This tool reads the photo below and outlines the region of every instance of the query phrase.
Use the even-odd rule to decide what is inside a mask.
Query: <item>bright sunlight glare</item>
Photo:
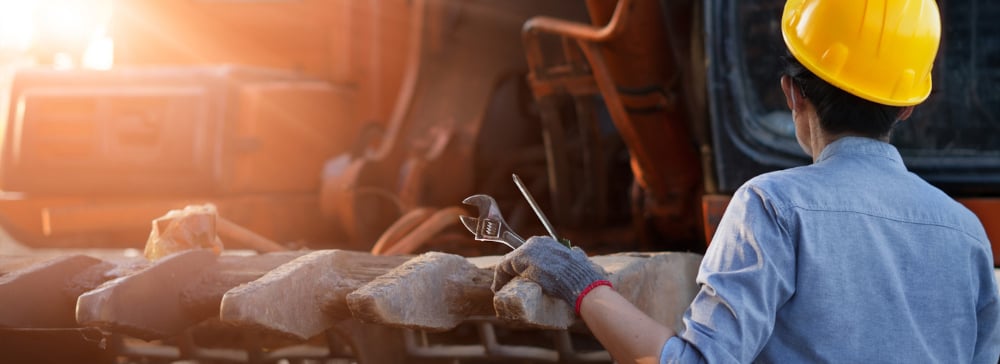
[[[110,38],[106,35],[105,28],[111,13],[111,0],[0,0],[0,58],[9,59],[20,56],[34,57],[38,63],[53,65],[58,68],[71,68],[80,67],[102,69],[110,68],[113,61],[113,44]]]
[[[14,0],[0,0],[0,52],[4,53],[22,51],[26,50],[32,41],[34,26],[32,15],[34,8],[34,3],[30,1]]]

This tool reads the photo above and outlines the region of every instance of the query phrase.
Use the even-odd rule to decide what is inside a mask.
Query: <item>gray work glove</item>
[[[606,279],[603,270],[592,263],[581,249],[575,247],[571,249],[547,236],[536,236],[529,239],[524,245],[505,255],[501,261],[495,268],[492,289],[496,293],[513,278],[519,276],[526,278],[538,284],[546,294],[561,298],[567,302],[571,307],[576,307],[578,296],[589,286],[595,282]]]

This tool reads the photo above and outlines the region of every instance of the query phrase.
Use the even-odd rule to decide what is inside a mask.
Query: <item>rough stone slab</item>
[[[216,232],[217,216],[217,208],[211,204],[204,205],[189,205],[182,209],[169,211],[164,215],[153,220],[151,231],[144,250],[144,256],[149,260],[154,261],[179,252],[201,248],[213,250],[218,256],[224,247]]]
[[[612,255],[594,257],[592,260],[610,273],[609,279],[620,294],[656,321],[669,327],[680,329],[681,317],[699,290],[696,279],[702,258],[700,254],[673,252],[661,253],[623,253]]]
[[[558,330],[565,329],[571,325],[575,319],[573,308],[561,299],[543,294],[541,287],[534,282],[521,278],[515,278],[494,295],[493,304],[498,317],[514,325],[541,329]]]
[[[227,291],[240,285],[256,280],[272,270],[280,266],[308,253],[304,250],[294,252],[280,252],[257,255],[243,256],[222,256],[218,258],[217,262],[204,270],[198,279],[184,289],[180,294],[180,303],[191,316],[206,319],[213,317],[218,317],[223,296]]]
[[[149,266],[150,262],[144,258],[127,258],[115,257],[111,260],[103,259],[101,263],[89,267],[73,277],[65,289],[67,296],[73,298],[74,313],[77,297],[98,287],[105,282],[130,275],[143,269]]]
[[[687,253],[623,253],[613,255],[592,257],[592,261],[606,270],[609,279],[620,294],[658,322],[676,328],[684,311],[699,290],[695,280],[702,255]],[[498,316],[512,324],[543,329],[564,329],[570,326],[575,318],[571,307],[562,300],[544,295],[537,284],[523,279],[514,279],[494,296],[494,305]]]
[[[492,270],[479,268],[462,256],[435,252],[430,252],[414,258],[348,295],[348,304],[355,317],[365,322],[432,331],[442,331],[452,329],[471,315],[494,315],[491,303],[493,294],[490,288],[492,281]]]
[[[82,255],[74,255],[56,258],[33,264],[0,276],[0,327],[17,328],[64,328],[76,326],[75,314],[76,296],[66,290],[72,285],[74,277],[94,266],[102,265],[102,260]]]
[[[107,282],[96,289],[81,295],[77,302],[76,320],[83,326],[98,326],[148,340],[173,336],[201,320],[189,314],[182,306],[179,298],[182,291],[200,276],[202,271],[216,262],[217,256],[213,251],[200,249],[180,252],[161,259],[142,270],[130,275]]]
[[[223,322],[260,328],[306,340],[323,332],[339,320],[350,317],[346,296],[360,287],[403,263],[411,257],[403,256],[376,256],[366,253],[337,250],[319,250],[300,257],[275,269],[256,280],[228,291],[222,298],[220,317]]]

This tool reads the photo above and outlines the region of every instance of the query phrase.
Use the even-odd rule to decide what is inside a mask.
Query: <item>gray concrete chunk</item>
[[[354,316],[366,322],[434,331],[441,331],[453,328],[471,315],[494,315],[491,306],[492,293],[490,286],[492,279],[492,270],[480,269],[461,256],[434,252],[429,252],[413,259],[348,295],[348,302]]]
[[[222,321],[234,324],[256,327],[306,340],[323,332],[340,319],[351,317],[345,297],[356,289],[405,262],[410,257],[388,256],[376,256],[366,253],[337,250],[321,250],[304,255],[273,270],[256,280],[229,290],[222,298],[220,317]]]
[[[687,253],[623,253],[613,255],[592,257],[592,261],[605,269],[612,284],[620,294],[658,322],[675,328],[679,325],[681,316],[699,290],[695,280],[702,255]],[[573,323],[575,318],[572,307],[562,300],[544,295],[537,284],[521,279],[514,279],[494,296],[494,305],[498,316],[511,324],[546,329],[565,329]]]
[[[0,277],[0,327],[19,328],[63,328],[76,326],[75,314],[76,298],[70,289],[76,276],[103,262],[98,259],[82,255],[71,255],[52,259],[16,270]]]
[[[202,319],[187,312],[180,303],[180,294],[188,285],[200,276],[202,271],[216,262],[216,254],[208,250],[188,250],[168,256],[133,274],[109,281],[99,287],[80,296],[77,301],[76,312],[76,319],[79,324],[86,326],[96,326],[125,333],[147,340],[173,336]]]

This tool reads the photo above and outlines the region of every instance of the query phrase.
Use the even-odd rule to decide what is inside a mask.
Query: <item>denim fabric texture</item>
[[[1000,352],[1000,304],[990,245],[980,221],[969,210],[907,170],[898,151],[893,145],[869,138],[844,137],[827,146],[814,164],[760,175],[744,184],[734,195],[702,263],[697,280],[702,288],[683,317],[684,329],[665,344],[660,357],[663,363],[707,362],[712,363],[997,363]]]

